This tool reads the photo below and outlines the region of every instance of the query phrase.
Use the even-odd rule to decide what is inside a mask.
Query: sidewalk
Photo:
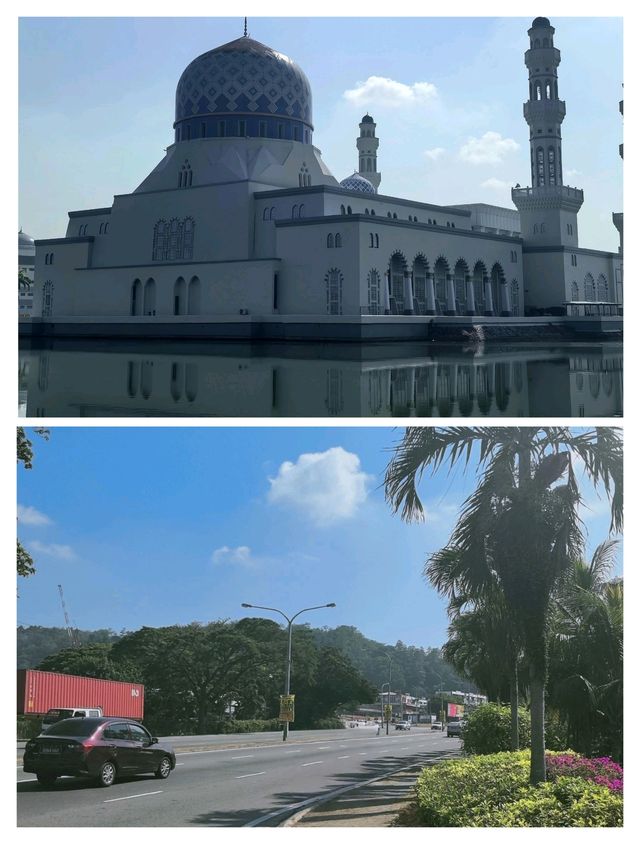
[[[408,770],[401,771],[361,787],[357,787],[334,799],[303,811],[285,821],[281,826],[310,827],[390,827],[401,809],[409,804],[413,796],[413,786],[424,764],[424,762]]]

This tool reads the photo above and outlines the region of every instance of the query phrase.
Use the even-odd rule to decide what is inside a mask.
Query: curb
[[[285,820],[279,827],[294,827],[304,817],[316,808],[341,796],[352,791],[368,786],[377,782],[386,780],[398,773],[416,768],[421,768],[426,767],[425,762],[421,761],[416,763],[391,770],[371,779],[351,785],[343,787],[319,798],[311,798],[303,802],[309,804]],[[441,757],[441,759],[447,759],[460,755],[455,750]],[[274,813],[269,816],[265,816],[264,821],[269,817],[273,817],[287,810],[282,810],[282,812]],[[430,764],[438,764],[438,762],[433,762]]]

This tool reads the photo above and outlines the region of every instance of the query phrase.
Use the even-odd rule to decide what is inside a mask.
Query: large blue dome
[[[177,141],[208,137],[264,137],[311,142],[312,124],[312,103],[311,90],[307,77],[295,62],[279,52],[248,37],[244,36],[203,54],[190,63],[183,73],[177,85],[175,128]]]

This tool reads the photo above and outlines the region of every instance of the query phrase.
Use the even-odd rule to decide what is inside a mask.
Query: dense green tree
[[[569,745],[586,755],[607,754],[622,759],[623,690],[623,581],[610,579],[615,557],[616,542],[608,541],[598,546],[590,562],[579,560],[574,561],[556,595],[551,625],[550,648],[549,693],[550,705],[557,710],[567,728]]]
[[[142,682],[142,672],[140,667],[130,661],[119,660],[115,662],[112,658],[112,651],[113,645],[109,643],[96,643],[66,649],[47,657],[37,666],[39,670],[104,679],[132,682]]]
[[[198,623],[159,628],[144,627],[139,631],[126,635],[113,646],[112,657],[116,662],[134,662],[141,668],[146,688],[147,704],[157,725],[175,717],[182,726],[199,734],[205,733],[212,720],[223,717],[229,707],[249,693],[247,680],[259,667],[259,650],[251,639],[235,630],[233,625],[223,620],[203,625]]]
[[[17,426],[17,462],[22,464],[25,469],[31,469],[33,464],[33,448],[32,443],[27,436],[24,427]],[[17,543],[17,574],[23,577],[27,577],[35,573],[35,565],[32,557],[31,557],[18,538]],[[35,432],[46,439],[48,439],[49,431],[43,428],[36,428]]]
[[[17,668],[34,668],[40,665],[45,658],[58,653],[69,647],[70,642],[67,630],[61,627],[45,627],[33,625],[29,626],[17,626],[17,649],[18,653]],[[118,635],[111,630],[100,629],[92,631],[75,631],[80,645],[107,643],[113,643],[118,639]]]
[[[395,511],[400,511],[406,520],[424,517],[417,486],[425,470],[435,472],[444,465],[468,467],[477,456],[479,483],[464,505],[448,546],[457,553],[470,583],[485,581],[488,567],[495,571],[517,634],[521,639],[529,673],[532,730],[531,781],[535,784],[545,780],[544,696],[548,665],[548,623],[553,592],[583,545],[576,508],[581,500],[572,460],[580,458],[587,478],[595,485],[602,483],[611,503],[611,528],[618,531],[622,525],[622,444],[619,432],[611,427],[579,432],[563,427],[532,428],[432,427],[407,429],[388,466],[385,479],[387,499]]]

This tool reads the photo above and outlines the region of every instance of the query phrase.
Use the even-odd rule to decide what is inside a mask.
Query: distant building
[[[36,249],[34,239],[20,229],[18,240],[18,263],[19,277],[18,281],[19,313],[24,316],[31,314],[33,309],[33,291],[34,273]]]

